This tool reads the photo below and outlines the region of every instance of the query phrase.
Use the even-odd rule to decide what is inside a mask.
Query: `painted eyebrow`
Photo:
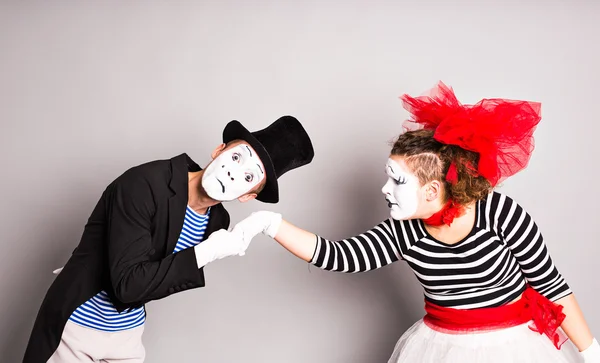
[[[397,178],[393,178],[396,182],[401,183],[401,181],[402,181],[406,182],[406,178],[401,175],[400,174]],[[394,175],[395,173],[393,169],[390,165],[387,165],[387,166]]]
[[[250,148],[249,149],[248,145],[245,145],[245,146],[248,150],[250,154],[251,158],[252,156],[252,152]]]
[[[264,173],[260,165],[258,163],[257,165],[262,174],[264,174]]]

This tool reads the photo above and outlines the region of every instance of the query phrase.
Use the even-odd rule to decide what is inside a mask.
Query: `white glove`
[[[600,346],[597,340],[595,338],[592,343],[589,347],[582,351],[580,353],[583,359],[584,363],[600,363]]]
[[[272,238],[275,238],[281,224],[282,218],[281,214],[268,211],[259,211],[253,213],[249,216],[238,223],[234,226],[233,231],[240,231],[243,235],[245,243],[249,244],[252,239],[253,238],[260,233],[262,233]]]
[[[241,231],[229,231],[222,229],[212,233],[206,240],[194,247],[198,268],[200,268],[211,262],[227,257],[236,255],[243,256],[249,245],[249,240],[247,243],[244,239]]]

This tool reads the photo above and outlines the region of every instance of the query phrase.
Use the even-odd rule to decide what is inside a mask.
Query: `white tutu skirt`
[[[570,341],[565,342],[558,351],[547,336],[529,330],[529,323],[494,331],[469,333],[451,334],[433,330],[420,320],[407,330],[399,340],[388,363],[473,363],[477,362],[490,363],[510,363],[514,362],[525,363],[567,363],[582,362],[579,352]]]

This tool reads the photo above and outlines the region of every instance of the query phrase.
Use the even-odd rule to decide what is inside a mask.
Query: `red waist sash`
[[[433,329],[453,333],[482,332],[512,327],[532,321],[529,327],[532,331],[548,336],[558,350],[568,338],[559,328],[566,316],[562,311],[563,307],[554,303],[528,286],[521,298],[514,303],[498,307],[471,309],[473,310],[463,310],[438,306],[427,301],[425,306],[426,314],[423,321]]]

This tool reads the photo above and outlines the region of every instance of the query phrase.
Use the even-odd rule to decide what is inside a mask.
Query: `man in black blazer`
[[[203,267],[210,262],[233,255],[243,255],[248,245],[239,231],[227,231],[231,219],[221,202],[235,200],[245,202],[254,199],[269,203],[278,203],[278,178],[286,172],[311,162],[314,154],[310,138],[297,119],[285,115],[263,130],[250,132],[236,120],[228,123],[223,132],[223,143],[212,152],[213,161],[203,170],[185,153],[168,160],[153,161],[129,169],[106,188],[87,222],[80,243],[49,289],[37,316],[24,357],[26,363],[116,362],[143,363],[145,353],[141,340],[145,318],[144,304],[181,291],[205,286]]]

